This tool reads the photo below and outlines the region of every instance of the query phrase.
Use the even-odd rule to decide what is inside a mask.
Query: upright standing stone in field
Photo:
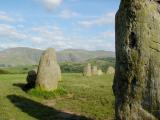
[[[100,68],[97,72],[98,77],[99,76],[103,75],[103,73],[101,69]]]
[[[115,68],[114,68],[110,66],[110,68],[109,66],[106,72],[106,74],[115,74]]]
[[[89,77],[92,76],[91,69],[91,64],[89,62],[86,67],[84,69],[84,75]]]
[[[98,71],[97,66],[93,66],[92,69],[92,75],[97,75]]]
[[[160,6],[159,1],[149,0],[121,0],[121,4],[119,10],[116,15],[116,67],[115,78],[113,88],[116,99],[116,103],[115,107],[116,117],[117,120],[156,120],[160,119],[160,10]]]
[[[59,81],[63,80],[62,79],[60,66],[58,64],[58,71]]]
[[[60,68],[57,62],[55,50],[51,48],[50,48],[46,50],[41,57],[38,69],[38,71],[36,83],[36,87],[40,88],[41,90],[48,91],[52,91],[56,89],[57,89],[58,82],[61,78]]]

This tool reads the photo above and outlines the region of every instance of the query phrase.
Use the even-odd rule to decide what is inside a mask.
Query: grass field
[[[63,79],[59,84],[59,86],[64,88],[68,93],[67,95],[59,97],[52,99],[45,99],[40,97],[36,97],[29,94],[22,90],[22,87],[25,83],[26,74],[12,74],[0,75],[0,120],[112,120],[114,117],[114,97],[112,91],[113,75],[94,76],[89,78],[88,77],[84,77],[80,74],[73,74],[63,74],[62,79]]]

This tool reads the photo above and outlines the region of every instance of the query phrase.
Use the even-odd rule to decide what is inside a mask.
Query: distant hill
[[[38,64],[38,62],[43,51],[44,50],[30,48],[22,47],[18,47],[16,48],[12,48],[1,51],[0,52],[0,66],[7,65],[23,65]],[[87,60],[96,58],[100,58],[115,57],[115,53],[114,52],[106,51],[92,51],[77,49],[67,49],[65,50],[59,51],[57,52],[57,56],[58,62],[85,62]]]
[[[23,47],[20,47],[16,48],[12,48],[1,51],[0,52],[0,64],[16,65],[34,64],[37,64],[38,60],[39,62],[40,55],[41,55],[43,51],[38,49],[27,48]]]
[[[98,58],[115,57],[115,53],[114,52],[106,51],[92,51],[77,49],[68,49],[61,51],[57,52],[58,61],[63,62],[65,61],[70,62],[83,62],[89,59]]]

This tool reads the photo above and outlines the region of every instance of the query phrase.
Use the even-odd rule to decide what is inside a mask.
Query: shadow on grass
[[[13,95],[8,95],[7,97],[15,106],[19,108],[24,112],[33,117],[39,120],[91,120],[93,119],[89,118],[83,116],[80,116],[73,114],[63,112],[50,107],[46,106],[42,104],[29,99],[21,96]]]
[[[27,84],[21,83],[15,83],[12,85],[20,88],[24,91],[26,92],[33,88],[33,87],[28,86]]]

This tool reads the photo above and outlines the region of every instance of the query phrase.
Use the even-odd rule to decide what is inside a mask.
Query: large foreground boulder
[[[116,120],[156,120],[160,119],[160,6],[159,1],[149,0],[121,0],[120,8],[116,15],[116,67],[115,78],[113,88],[116,99],[115,111],[116,115]]]
[[[84,73],[83,71],[84,76],[88,76],[88,77],[92,76],[91,65],[92,64],[88,63],[87,66],[84,67]]]
[[[57,89],[58,82],[61,78],[61,75],[60,68],[57,62],[55,50],[51,48],[50,48],[46,50],[42,55],[39,63],[37,77],[36,83],[36,87],[42,89],[40,90],[48,91],[52,91],[56,89]]]

